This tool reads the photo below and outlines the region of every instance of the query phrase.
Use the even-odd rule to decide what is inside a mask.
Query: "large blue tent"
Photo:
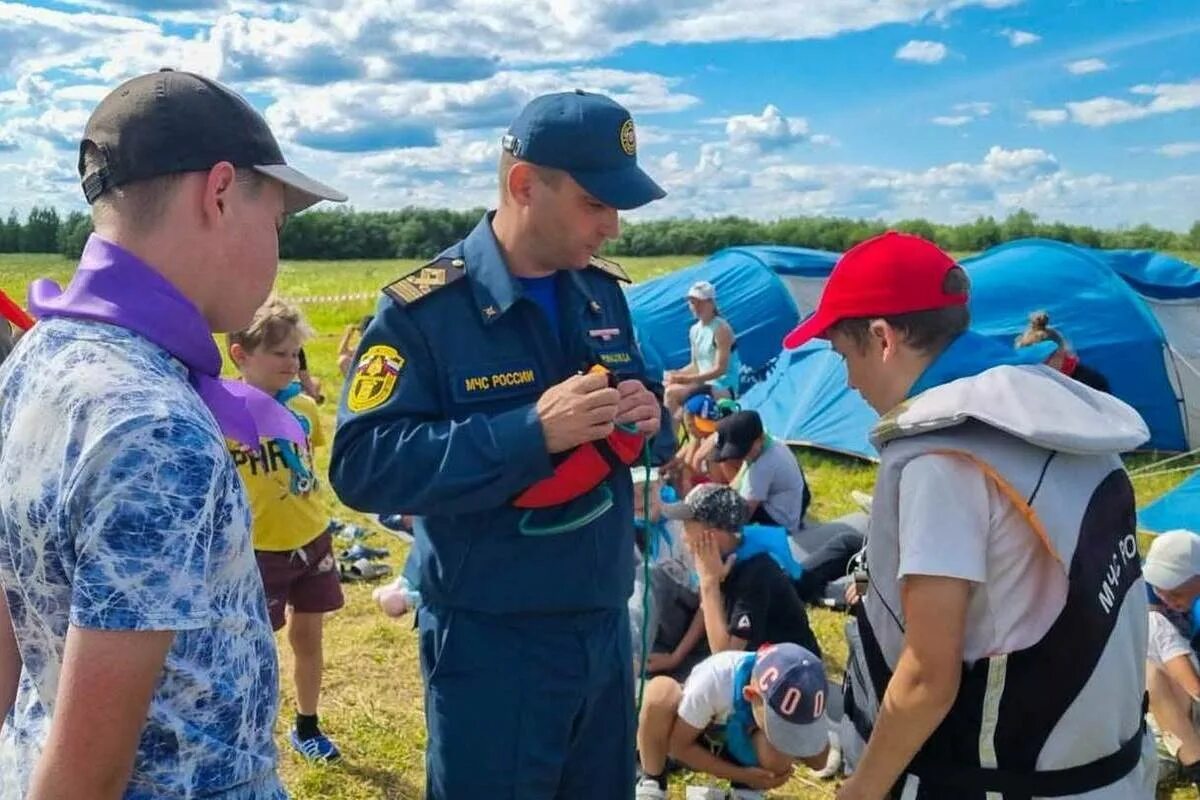
[[[767,430],[794,445],[814,447],[873,460],[878,456],[866,437],[878,418],[857,392],[849,388],[844,361],[829,347],[828,342],[817,340],[792,351],[784,351],[766,378],[750,388],[742,400],[742,406],[758,410]]]
[[[1085,363],[1104,374],[1112,386],[1113,393],[1139,410],[1152,432],[1148,447],[1170,450],[1188,450],[1188,421],[1178,383],[1178,366],[1170,356],[1162,327],[1147,303],[1109,262],[1090,250],[1054,241],[1033,239],[1010,242],[962,262],[972,281],[972,328],[1008,343],[1025,327],[1030,312],[1043,309],[1049,313],[1051,325],[1066,335]]]
[[[1115,394],[1138,409],[1152,430],[1150,447],[1179,452],[1200,447],[1200,274],[1193,266],[1166,255],[1147,251],[1099,251],[1046,240],[1030,239],[1007,243],[963,262],[972,280],[973,328],[1007,343],[1023,330],[1032,311],[1044,309],[1089,365],[1107,375]],[[718,286],[721,309],[736,330],[743,360],[754,371],[773,365],[783,334],[801,317],[810,314],[838,255],[821,251],[766,246],[730,248],[689,269],[631,289],[631,305],[643,345],[666,366],[678,366],[688,361],[687,329],[691,322],[683,298],[690,283],[704,278]],[[844,385],[844,368],[834,359],[822,357],[818,350],[780,356],[760,386],[748,389],[743,404],[760,409],[769,428],[788,441],[874,457],[866,438],[874,417]]]

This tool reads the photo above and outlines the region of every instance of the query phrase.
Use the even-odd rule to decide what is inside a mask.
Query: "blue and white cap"
[[[793,758],[806,758],[821,754],[828,742],[828,723],[824,712],[828,686],[824,667],[820,658],[802,646],[792,643],[781,643],[764,648],[757,653],[750,683],[763,698],[765,707],[765,733],[768,741],[780,752]]]

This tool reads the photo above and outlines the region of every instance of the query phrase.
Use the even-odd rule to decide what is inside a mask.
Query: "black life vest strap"
[[[1115,752],[1086,764],[1061,769],[1029,772],[1025,772],[941,763],[924,767],[916,762],[910,772],[921,779],[921,788],[932,790],[930,794],[919,793],[919,797],[937,797],[943,793],[937,790],[955,790],[954,797],[963,796],[956,790],[999,793],[1006,797],[1057,797],[1077,795],[1112,785],[1128,775],[1139,763],[1146,729],[1144,717],[1138,731]]]

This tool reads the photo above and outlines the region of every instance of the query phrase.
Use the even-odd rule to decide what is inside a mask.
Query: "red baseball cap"
[[[860,243],[843,254],[831,272],[815,312],[785,337],[783,343],[785,348],[793,349],[814,338],[823,338],[830,327],[843,319],[888,316],[967,304],[968,294],[948,294],[942,290],[947,273],[958,266],[954,259],[931,242],[915,235],[896,232],[888,232]]]

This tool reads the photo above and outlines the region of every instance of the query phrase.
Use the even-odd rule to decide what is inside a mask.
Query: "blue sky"
[[[1200,218],[1200,19],[1194,0],[543,0],[321,0],[309,4],[230,0],[57,0],[0,2],[0,211],[42,204],[82,208],[74,172],[76,142],[92,106],[120,80],[166,65],[198,71],[230,83],[266,114],[291,161],[349,192],[356,208],[486,205],[494,194],[494,165],[505,123],[535,94],[579,87],[609,93],[631,108],[638,123],[639,157],[670,195],[631,217],[745,215],[761,218],[814,214],[957,221],[1026,207],[1045,218],[1115,227],[1147,223],[1183,230]]]

